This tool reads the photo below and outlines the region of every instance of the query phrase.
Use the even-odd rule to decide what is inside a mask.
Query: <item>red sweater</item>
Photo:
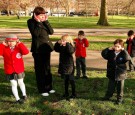
[[[76,48],[75,55],[77,57],[84,57],[85,59],[86,55],[86,47],[90,46],[89,45],[89,43],[87,39],[85,38],[84,38],[81,40],[77,38],[75,39],[74,40]]]
[[[11,52],[11,50],[9,46],[6,46],[2,44],[0,44],[0,55],[3,56],[4,60],[4,68],[5,74],[11,74],[15,72],[16,73],[20,73],[24,72],[24,65],[22,57],[22,55],[25,55],[29,53],[29,51],[23,43],[19,43],[16,47],[15,45],[14,51]]]

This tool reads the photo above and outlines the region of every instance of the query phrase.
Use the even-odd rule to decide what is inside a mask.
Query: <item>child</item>
[[[125,50],[124,49],[124,44],[123,40],[119,39],[116,39],[114,42],[114,46],[109,48],[104,49],[101,54],[104,59],[108,60],[107,65],[107,73],[106,77],[107,76],[109,80],[108,84],[108,88],[105,96],[103,99],[104,100],[108,100],[112,97],[115,90],[115,87],[117,87],[117,99],[116,103],[118,104],[122,103],[123,99],[124,82],[124,81],[126,77],[126,63],[129,59],[130,61],[130,56],[129,56],[127,51]]]
[[[4,42],[0,44],[0,55],[3,56],[4,62],[4,71],[7,77],[10,81],[12,89],[12,92],[14,96],[16,99],[16,103],[22,104],[27,98],[25,85],[23,81],[23,80],[25,76],[24,69],[24,65],[22,57],[22,55],[25,55],[29,53],[29,51],[24,44],[20,42],[16,35],[12,34],[11,34],[7,36]],[[22,92],[22,99],[24,100],[21,100],[18,94],[17,86],[17,82],[18,83]]]
[[[79,78],[80,78],[81,72],[80,72],[82,68],[82,72],[83,78],[87,78],[86,73],[86,64],[85,60],[86,54],[86,47],[90,46],[89,45],[89,44],[88,40],[85,38],[85,34],[84,31],[79,31],[78,34],[78,38],[77,38],[74,40],[76,49],[75,53],[76,59],[76,71],[77,69],[76,74],[77,74],[76,77]]]
[[[127,46],[127,50],[132,59],[133,60],[129,61],[128,65],[129,63],[129,71],[134,71],[135,70],[134,66],[135,58],[135,37],[134,39],[135,35],[134,37],[134,31],[133,30],[129,30],[127,34],[128,36],[127,41],[126,39]]]
[[[63,96],[63,97],[68,98],[69,96],[68,88],[69,86],[69,82],[70,82],[72,89],[72,96],[71,94],[70,98],[74,98],[76,97],[75,90],[74,72],[74,65],[73,54],[75,51],[74,44],[72,39],[69,35],[65,34],[67,35],[63,35],[59,41],[55,43],[54,48],[55,51],[60,53],[59,64],[59,66],[58,73],[61,74],[61,77],[64,78],[65,92]]]

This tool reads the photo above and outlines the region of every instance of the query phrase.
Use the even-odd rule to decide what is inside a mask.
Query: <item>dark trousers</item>
[[[72,90],[72,95],[75,96],[75,83],[74,76],[72,75],[68,75],[62,74],[62,78],[64,78],[64,84],[65,88],[64,86],[65,94],[65,95],[69,95],[68,89],[69,87],[69,82],[70,82]]]
[[[36,76],[37,86],[39,93],[43,93],[48,92],[52,89],[52,76],[50,68],[50,52],[42,54],[40,53],[33,53],[32,55],[34,59],[34,64],[35,72]]]
[[[123,96],[124,86],[124,80],[118,81],[113,80],[109,79],[107,92],[106,93],[105,97],[108,98],[112,97],[116,87],[117,89],[117,100],[120,101],[118,100],[123,100]]]
[[[80,77],[81,73],[81,69],[82,71],[82,75],[85,76],[86,76],[86,63],[85,58],[81,57],[77,57],[76,60],[76,76],[79,77]]]
[[[129,69],[130,71],[134,71],[135,69],[134,65],[135,65],[134,63],[135,59],[135,57],[131,57],[131,59],[132,60],[128,61]]]

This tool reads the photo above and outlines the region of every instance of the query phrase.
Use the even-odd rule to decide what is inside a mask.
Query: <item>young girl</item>
[[[107,76],[109,80],[108,84],[108,88],[105,96],[103,99],[104,100],[108,100],[112,97],[115,90],[115,87],[117,87],[117,99],[116,103],[118,104],[122,103],[123,99],[124,81],[126,78],[126,62],[130,60],[130,58],[127,51],[125,50],[124,49],[124,44],[123,40],[119,39],[116,39],[114,42],[114,46],[109,48],[104,49],[101,54],[104,59],[108,60],[107,65],[107,73],[106,77]]]
[[[4,70],[7,77],[10,81],[12,89],[12,92],[16,99],[16,103],[22,104],[25,99],[27,98],[25,85],[23,81],[23,80],[25,76],[24,69],[24,65],[22,57],[22,55],[25,55],[29,53],[29,51],[24,44],[20,42],[16,35],[12,34],[10,35],[8,35],[3,43],[0,44],[0,55],[3,56],[4,62]],[[22,98],[23,100],[21,100],[18,94],[17,86],[17,82],[18,83],[22,92]]]
[[[63,97],[68,98],[69,96],[68,88],[69,86],[69,80],[72,88],[72,93],[70,97],[70,98],[74,98],[76,97],[75,90],[74,72],[74,65],[73,54],[75,51],[74,44],[72,39],[69,35],[65,34],[67,35],[63,35],[59,41],[55,43],[54,49],[55,51],[60,53],[59,64],[59,66],[58,73],[61,74],[61,77],[64,78],[65,92],[63,96]]]

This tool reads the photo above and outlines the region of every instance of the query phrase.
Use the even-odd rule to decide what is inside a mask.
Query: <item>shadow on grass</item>
[[[104,106],[106,102],[101,102],[101,97],[103,97],[106,91],[107,87],[108,80],[105,76],[105,70],[98,70],[90,68],[88,68],[88,79],[84,79],[80,78],[81,79],[75,79],[76,87],[77,98],[73,101],[73,100],[68,101],[62,98],[62,97],[64,90],[64,81],[56,74],[57,72],[57,67],[53,67],[52,69],[53,77],[53,86],[57,93],[51,94],[47,97],[44,97],[39,94],[37,90],[36,81],[34,72],[33,67],[29,67],[27,68],[26,69],[26,76],[24,81],[26,85],[27,95],[28,95],[28,99],[26,103],[22,105],[18,105],[14,104],[15,99],[12,94],[10,86],[10,83],[6,80],[4,76],[3,69],[0,68],[1,77],[0,80],[0,98],[1,96],[0,103],[0,109],[1,107],[0,113],[5,114],[33,114],[40,114],[53,115],[57,114],[65,115],[69,113],[72,113],[72,111],[78,111],[78,107],[82,109],[84,114],[88,113],[89,114],[93,111],[95,111],[95,114],[98,108],[100,113],[105,113],[103,112],[108,111],[110,110],[105,110],[105,108],[100,108],[98,104],[104,104],[101,106]],[[130,100],[135,97],[135,84],[134,73],[130,73],[129,76],[129,80],[128,78],[125,82],[125,99]],[[76,102],[78,104],[76,108],[72,108],[72,102]],[[69,88],[69,92],[71,95],[71,85]],[[18,87],[19,93],[21,97],[21,93],[19,88]],[[127,102],[125,105],[128,103],[132,106],[130,102]],[[115,100],[116,98],[114,95],[113,99]],[[83,105],[87,107],[85,109]],[[76,113],[77,114],[79,113],[75,112],[73,115]],[[90,109],[89,111],[86,109]],[[113,106],[112,109],[114,108]]]

